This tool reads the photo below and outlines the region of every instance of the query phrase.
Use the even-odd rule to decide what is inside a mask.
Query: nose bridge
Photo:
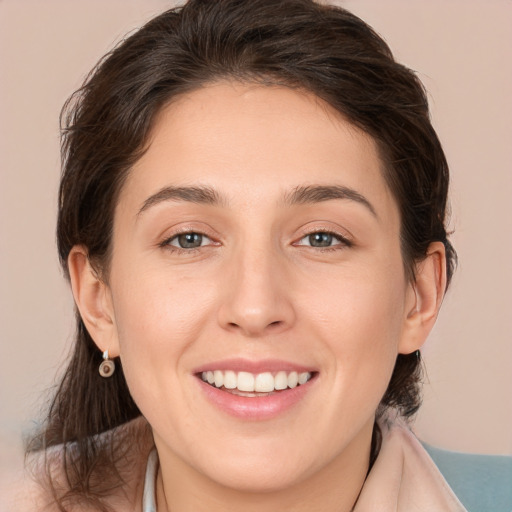
[[[275,332],[286,329],[293,321],[294,317],[293,305],[288,293],[285,259],[283,254],[267,240],[266,243],[257,243],[253,240],[240,245],[232,254],[229,263],[230,268],[227,273],[222,302],[219,312],[219,320],[224,328],[241,331],[246,336],[259,336],[269,332]]]

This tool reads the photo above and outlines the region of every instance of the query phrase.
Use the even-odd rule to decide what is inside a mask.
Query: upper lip
[[[314,367],[283,360],[274,359],[252,360],[241,358],[230,358],[206,363],[192,370],[194,374],[199,374],[203,372],[219,370],[222,371],[233,371],[238,372],[242,371],[255,374],[266,372],[274,372],[283,371],[290,372],[294,371],[299,372],[312,372],[316,371]]]

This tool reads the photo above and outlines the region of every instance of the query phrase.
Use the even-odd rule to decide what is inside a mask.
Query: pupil
[[[318,247],[327,247],[331,245],[332,243],[332,235],[328,233],[316,233],[309,235],[309,241],[311,246]]]
[[[185,248],[193,248],[200,247],[202,242],[202,235],[195,233],[188,233],[179,235],[178,240],[180,247]]]

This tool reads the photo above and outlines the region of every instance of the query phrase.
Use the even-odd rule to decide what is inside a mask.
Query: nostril
[[[225,329],[234,333],[237,332],[243,332],[247,336],[252,337],[256,337],[261,336],[267,334],[275,334],[279,332],[285,324],[287,323],[281,320],[277,320],[266,324],[263,323],[259,325],[251,323],[250,321],[234,322],[229,322],[225,325]]]

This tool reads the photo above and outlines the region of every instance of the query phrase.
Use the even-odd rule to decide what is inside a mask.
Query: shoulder
[[[0,512],[59,512],[59,508],[54,499],[49,482],[49,471],[51,471],[51,479],[58,488],[62,488],[62,483],[66,479],[60,463],[63,459],[63,451],[62,446],[56,446],[47,450],[30,453],[21,463],[17,461],[16,467],[2,471],[0,481]],[[68,512],[88,512],[87,508],[70,507]]]
[[[0,512],[34,512],[45,511],[52,512],[57,509],[52,509],[48,500],[45,499],[45,493],[42,486],[38,484],[37,480],[28,467],[24,467],[22,461],[16,461],[16,463],[8,469],[3,467],[0,476]],[[36,465],[40,464],[39,455],[32,458]]]
[[[31,453],[24,462],[19,460],[16,468],[0,471],[0,512],[57,512],[61,510],[55,501],[53,489],[57,489],[57,494],[62,495],[69,493],[68,476],[65,470],[65,463],[80,456],[73,445],[68,445],[65,450],[63,445],[56,445],[47,450]],[[119,427],[111,432],[106,432],[96,437],[97,445],[105,447],[110,450],[112,443],[119,441],[129,449],[123,449],[113,466],[123,481],[123,487],[112,485],[110,493],[104,494],[105,488],[101,488],[101,502],[114,512],[139,511],[138,503],[142,501],[142,485],[147,456],[153,445],[152,436],[144,419],[140,418]],[[98,512],[96,506],[76,495],[72,500],[66,500],[66,509],[70,512]],[[97,480],[93,474],[91,480]],[[126,442],[128,437],[132,442]]]

